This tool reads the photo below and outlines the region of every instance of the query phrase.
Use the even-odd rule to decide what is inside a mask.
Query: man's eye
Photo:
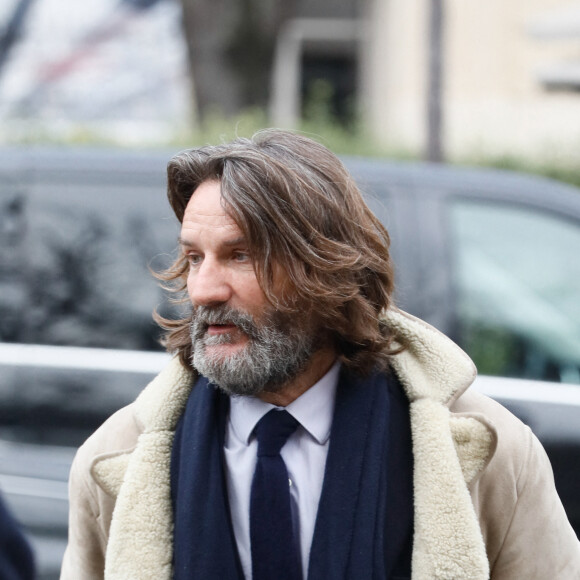
[[[237,262],[243,263],[251,261],[251,258],[248,252],[236,252],[234,255],[234,260]]]
[[[193,266],[198,265],[201,261],[201,256],[193,254],[187,254],[187,259],[190,265]]]

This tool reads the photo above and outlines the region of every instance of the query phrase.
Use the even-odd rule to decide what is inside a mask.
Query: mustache
[[[232,324],[236,326],[250,338],[259,338],[258,328],[253,316],[246,312],[235,309],[225,305],[214,306],[216,307],[199,306],[193,311],[191,322],[192,337],[195,339],[202,339],[210,325],[221,325]]]

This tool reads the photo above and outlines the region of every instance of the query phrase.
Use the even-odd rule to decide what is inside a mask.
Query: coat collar
[[[389,311],[386,316],[387,322],[396,335],[398,343],[405,347],[404,351],[393,357],[391,363],[405,389],[410,402],[411,428],[413,441],[415,529],[412,562],[412,580],[444,579],[448,578],[482,580],[489,578],[489,567],[484,542],[468,489],[489,462],[497,445],[497,433],[484,417],[476,414],[453,415],[448,408],[472,383],[476,375],[476,369],[470,358],[447,337],[419,319],[400,311]]]
[[[467,355],[449,339],[427,324],[403,312],[391,310],[384,317],[405,350],[392,358],[392,364],[410,400],[415,470],[415,536],[413,552],[413,580],[447,578],[485,580],[489,573],[484,543],[466,483],[473,482],[490,460],[496,443],[495,431],[482,416],[470,415],[454,416],[448,408],[467,388],[475,378],[475,367]],[[182,413],[196,376],[181,365],[175,357],[166,368],[148,385],[135,402],[135,415],[142,432],[134,450],[95,457],[92,469],[94,477],[104,490],[117,498],[110,530],[106,557],[105,580],[120,580],[128,577],[171,580],[172,574],[172,540],[173,528],[169,474],[174,429]]]
[[[399,310],[390,310],[385,315],[386,322],[395,333],[398,343],[406,348],[401,353],[392,357],[391,363],[404,387],[411,402],[421,399],[430,399],[449,406],[472,384],[476,375],[476,368],[470,357],[446,336],[425,322],[409,314]]]
[[[193,385],[197,377],[197,373],[184,368],[176,355],[163,370],[141,393],[135,401],[135,416],[144,433],[150,433],[158,431],[174,431],[184,409]]]

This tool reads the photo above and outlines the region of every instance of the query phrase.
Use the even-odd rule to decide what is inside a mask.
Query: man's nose
[[[213,261],[207,259],[196,269],[190,270],[187,283],[189,296],[191,301],[194,306],[208,306],[225,303],[232,297],[232,289],[227,275],[226,268]]]

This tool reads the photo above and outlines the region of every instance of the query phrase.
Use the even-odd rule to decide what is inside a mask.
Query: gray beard
[[[214,307],[198,307],[193,311],[191,327],[192,351],[192,361],[194,368],[211,382],[230,395],[256,396],[265,391],[272,392],[278,391],[305,369],[315,350],[315,334],[311,329],[305,330],[296,323],[292,323],[288,316],[272,309],[267,311],[257,323],[250,314],[224,306]],[[234,324],[248,337],[248,341],[239,352],[224,356],[208,353],[206,347],[233,342],[230,335],[207,336],[207,327],[212,324]]]

